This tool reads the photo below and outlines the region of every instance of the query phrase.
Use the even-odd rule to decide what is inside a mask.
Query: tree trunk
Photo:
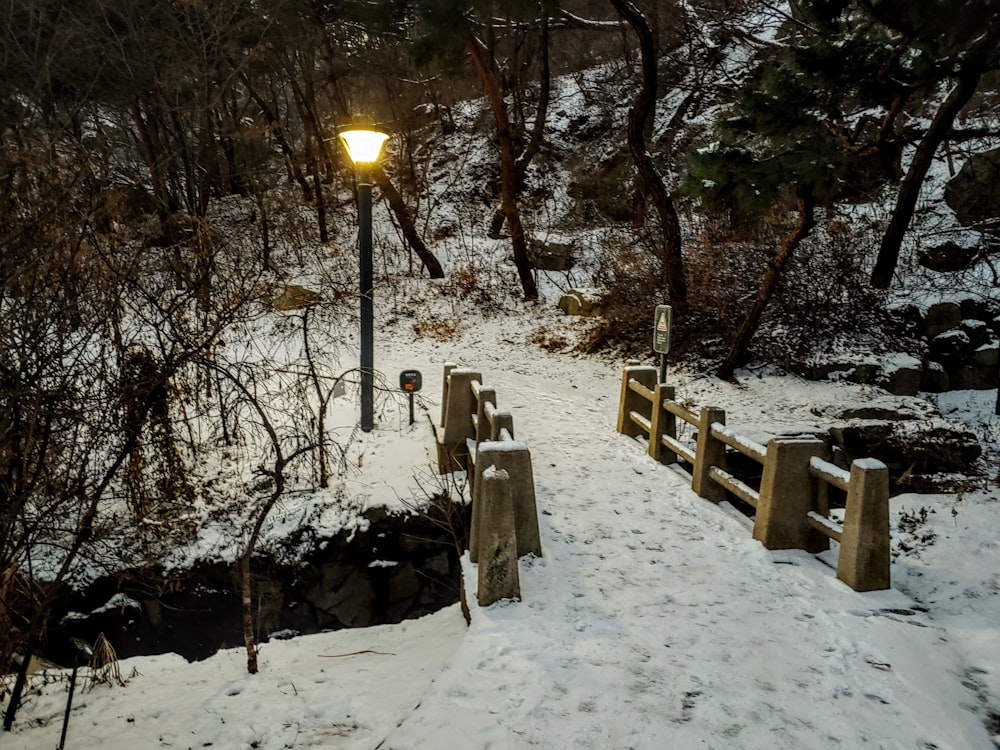
[[[655,105],[657,90],[657,61],[654,37],[647,20],[632,2],[625,0],[611,0],[613,6],[628,22],[633,29],[639,41],[642,69],[642,86],[636,101],[629,111],[628,132],[628,144],[635,164],[645,188],[651,197],[660,221],[663,245],[661,251],[662,280],[668,291],[670,303],[678,313],[683,314],[687,308],[687,291],[682,252],[679,220],[672,200],[647,148],[645,130]]]
[[[253,548],[249,545],[240,561],[241,583],[242,623],[244,640],[247,656],[247,671],[251,674],[256,674],[258,670],[256,642],[253,625],[252,588],[252,579],[250,559],[252,554]]]
[[[271,135],[276,139],[283,154],[292,171],[293,179],[301,188],[304,200],[312,201],[312,190],[302,171],[294,152],[285,134],[284,128],[276,107],[273,106],[259,94],[255,87],[251,83],[250,78],[244,74],[242,79],[248,93],[260,108],[267,119],[270,126]]]
[[[895,207],[882,239],[871,277],[871,286],[881,289],[889,288],[899,257],[902,240],[912,218],[923,183],[937,150],[950,131],[955,118],[976,91],[981,75],[979,71],[960,75],[955,86],[938,110],[931,124],[917,148],[910,166],[901,184]]]
[[[137,130],[140,150],[149,168],[154,197],[157,204],[158,213],[161,223],[165,223],[170,213],[170,203],[169,192],[163,170],[163,163],[142,111],[139,101],[137,100],[129,104],[129,112]]]
[[[14,719],[19,708],[26,683],[29,664],[34,652],[33,641],[29,641],[22,658],[22,662],[18,670],[5,713],[3,726],[4,730],[8,732],[12,730]]]
[[[731,345],[717,372],[719,377],[728,379],[732,378],[735,368],[744,356],[750,341],[758,328],[762,316],[777,286],[783,271],[795,250],[808,235],[816,223],[814,216],[814,198],[810,192],[802,191],[797,197],[799,220],[794,230],[785,240],[769,262],[760,288],[752,306],[741,324]]]
[[[1000,416],[1000,387],[998,387],[997,393],[997,397],[995,403],[995,415]],[[1000,381],[1000,365],[998,365],[998,381]]]
[[[523,188],[528,167],[539,150],[543,139],[544,130],[551,93],[551,72],[549,48],[549,21],[547,15],[542,21],[540,44],[539,96],[531,132],[522,151],[515,161],[515,179],[519,191]],[[492,217],[487,235],[492,238],[500,238],[505,218],[503,209],[497,209]]]
[[[415,251],[429,273],[430,278],[444,278],[444,271],[439,261],[427,247],[417,231],[413,218],[401,195],[380,165],[376,164],[372,171],[372,175],[380,190],[387,200],[391,209],[395,215],[407,244]]]
[[[469,30],[466,37],[466,45],[490,102],[496,123],[498,144],[500,149],[501,181],[501,208],[510,231],[514,260],[525,300],[537,300],[538,293],[527,251],[527,244],[517,202],[517,176],[515,151],[507,108],[494,73],[487,58],[487,51],[482,41]]]

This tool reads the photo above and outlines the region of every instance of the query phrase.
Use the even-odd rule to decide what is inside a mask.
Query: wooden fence
[[[523,442],[515,440],[513,418],[510,412],[498,409],[495,389],[483,386],[480,372],[447,363],[444,369],[441,424],[437,438],[438,468],[440,473],[466,471],[473,501],[469,545],[470,561],[479,564],[477,597],[482,607],[499,599],[519,597],[517,559],[526,554],[542,555],[530,451]]]
[[[724,410],[706,406],[697,414],[675,401],[675,388],[657,382],[658,368],[631,364],[623,370],[617,430],[624,435],[647,437],[649,455],[661,463],[672,464],[680,458],[692,465],[691,488],[701,497],[719,503],[731,494],[756,509],[752,535],[769,549],[801,549],[816,553],[830,548],[831,538],[840,544],[836,576],[858,592],[890,588],[889,500],[888,467],[873,458],[854,460],[849,472],[829,462],[827,443],[815,437],[774,438],[765,445],[741,436],[726,426]],[[755,489],[727,471],[727,456],[734,450],[760,464],[763,470],[759,489]],[[847,498],[842,525],[829,517],[828,489],[831,485],[846,492]],[[697,437],[693,446],[678,439],[677,419],[696,427]]]

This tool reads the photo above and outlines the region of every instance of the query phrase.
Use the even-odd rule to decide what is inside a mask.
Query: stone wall
[[[390,515],[378,508],[365,513],[361,530],[344,531],[331,538],[313,538],[303,559],[285,564],[266,554],[254,559],[259,640],[353,627],[392,623],[421,616],[458,601],[461,565],[450,533],[432,519],[410,514]],[[80,591],[67,591],[59,600],[43,653],[54,662],[69,664],[69,637],[79,637],[90,643],[102,632],[121,657],[174,651],[189,659],[203,659],[222,648],[243,646],[238,580],[233,564],[206,561],[185,571],[133,570],[102,578]]]
[[[796,368],[802,376],[812,379],[836,378],[859,383],[875,384],[896,395],[912,396],[920,392],[938,392],[969,389],[986,390],[997,388],[1000,380],[1000,301],[970,299],[960,302],[943,302],[930,306],[925,314],[911,311],[925,343],[924,351],[913,354],[901,353],[869,356],[853,360],[834,360]]]

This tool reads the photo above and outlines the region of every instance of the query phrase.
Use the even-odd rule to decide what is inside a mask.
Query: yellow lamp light
[[[387,133],[372,128],[351,127],[340,130],[338,134],[353,162],[358,165],[369,165],[375,163],[378,159],[385,141],[390,137]]]

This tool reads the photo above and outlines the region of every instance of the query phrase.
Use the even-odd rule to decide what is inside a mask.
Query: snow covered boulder
[[[925,332],[928,338],[933,338],[942,333],[957,326],[963,318],[962,310],[959,304],[952,302],[944,302],[929,306],[924,319]]]
[[[921,361],[909,355],[901,354],[893,357],[883,365],[878,384],[894,395],[914,396],[919,392],[922,380],[923,367]]]
[[[925,361],[923,369],[920,390],[929,393],[940,393],[949,390],[950,386],[950,380],[947,372],[944,367],[940,363],[932,361]]]
[[[946,273],[959,271],[969,267],[979,257],[979,248],[975,246],[962,246],[952,240],[936,246],[919,248],[917,252],[917,258],[920,265],[933,271]]]
[[[574,265],[574,248],[572,244],[553,242],[546,242],[532,238],[528,242],[528,254],[532,267],[539,270],[552,271],[567,271]]]
[[[923,475],[961,472],[968,473],[983,451],[974,434],[954,424],[939,419],[928,421],[906,421],[894,422],[875,420],[855,420],[829,430],[834,442],[843,452],[848,461],[858,458],[871,457],[881,460],[889,467],[892,478],[896,481],[905,474]]]
[[[972,349],[972,342],[969,336],[965,331],[956,328],[948,330],[935,336],[929,343],[930,354],[931,358],[945,366],[949,370],[965,362]]]
[[[596,291],[584,289],[570,289],[561,296],[558,305],[567,315],[590,317],[596,317],[601,315],[603,311],[600,305],[600,297]]]
[[[956,175],[945,185],[944,198],[947,205],[953,209],[958,220],[964,226],[971,227],[990,226],[1000,215],[1000,148],[971,155]]]

